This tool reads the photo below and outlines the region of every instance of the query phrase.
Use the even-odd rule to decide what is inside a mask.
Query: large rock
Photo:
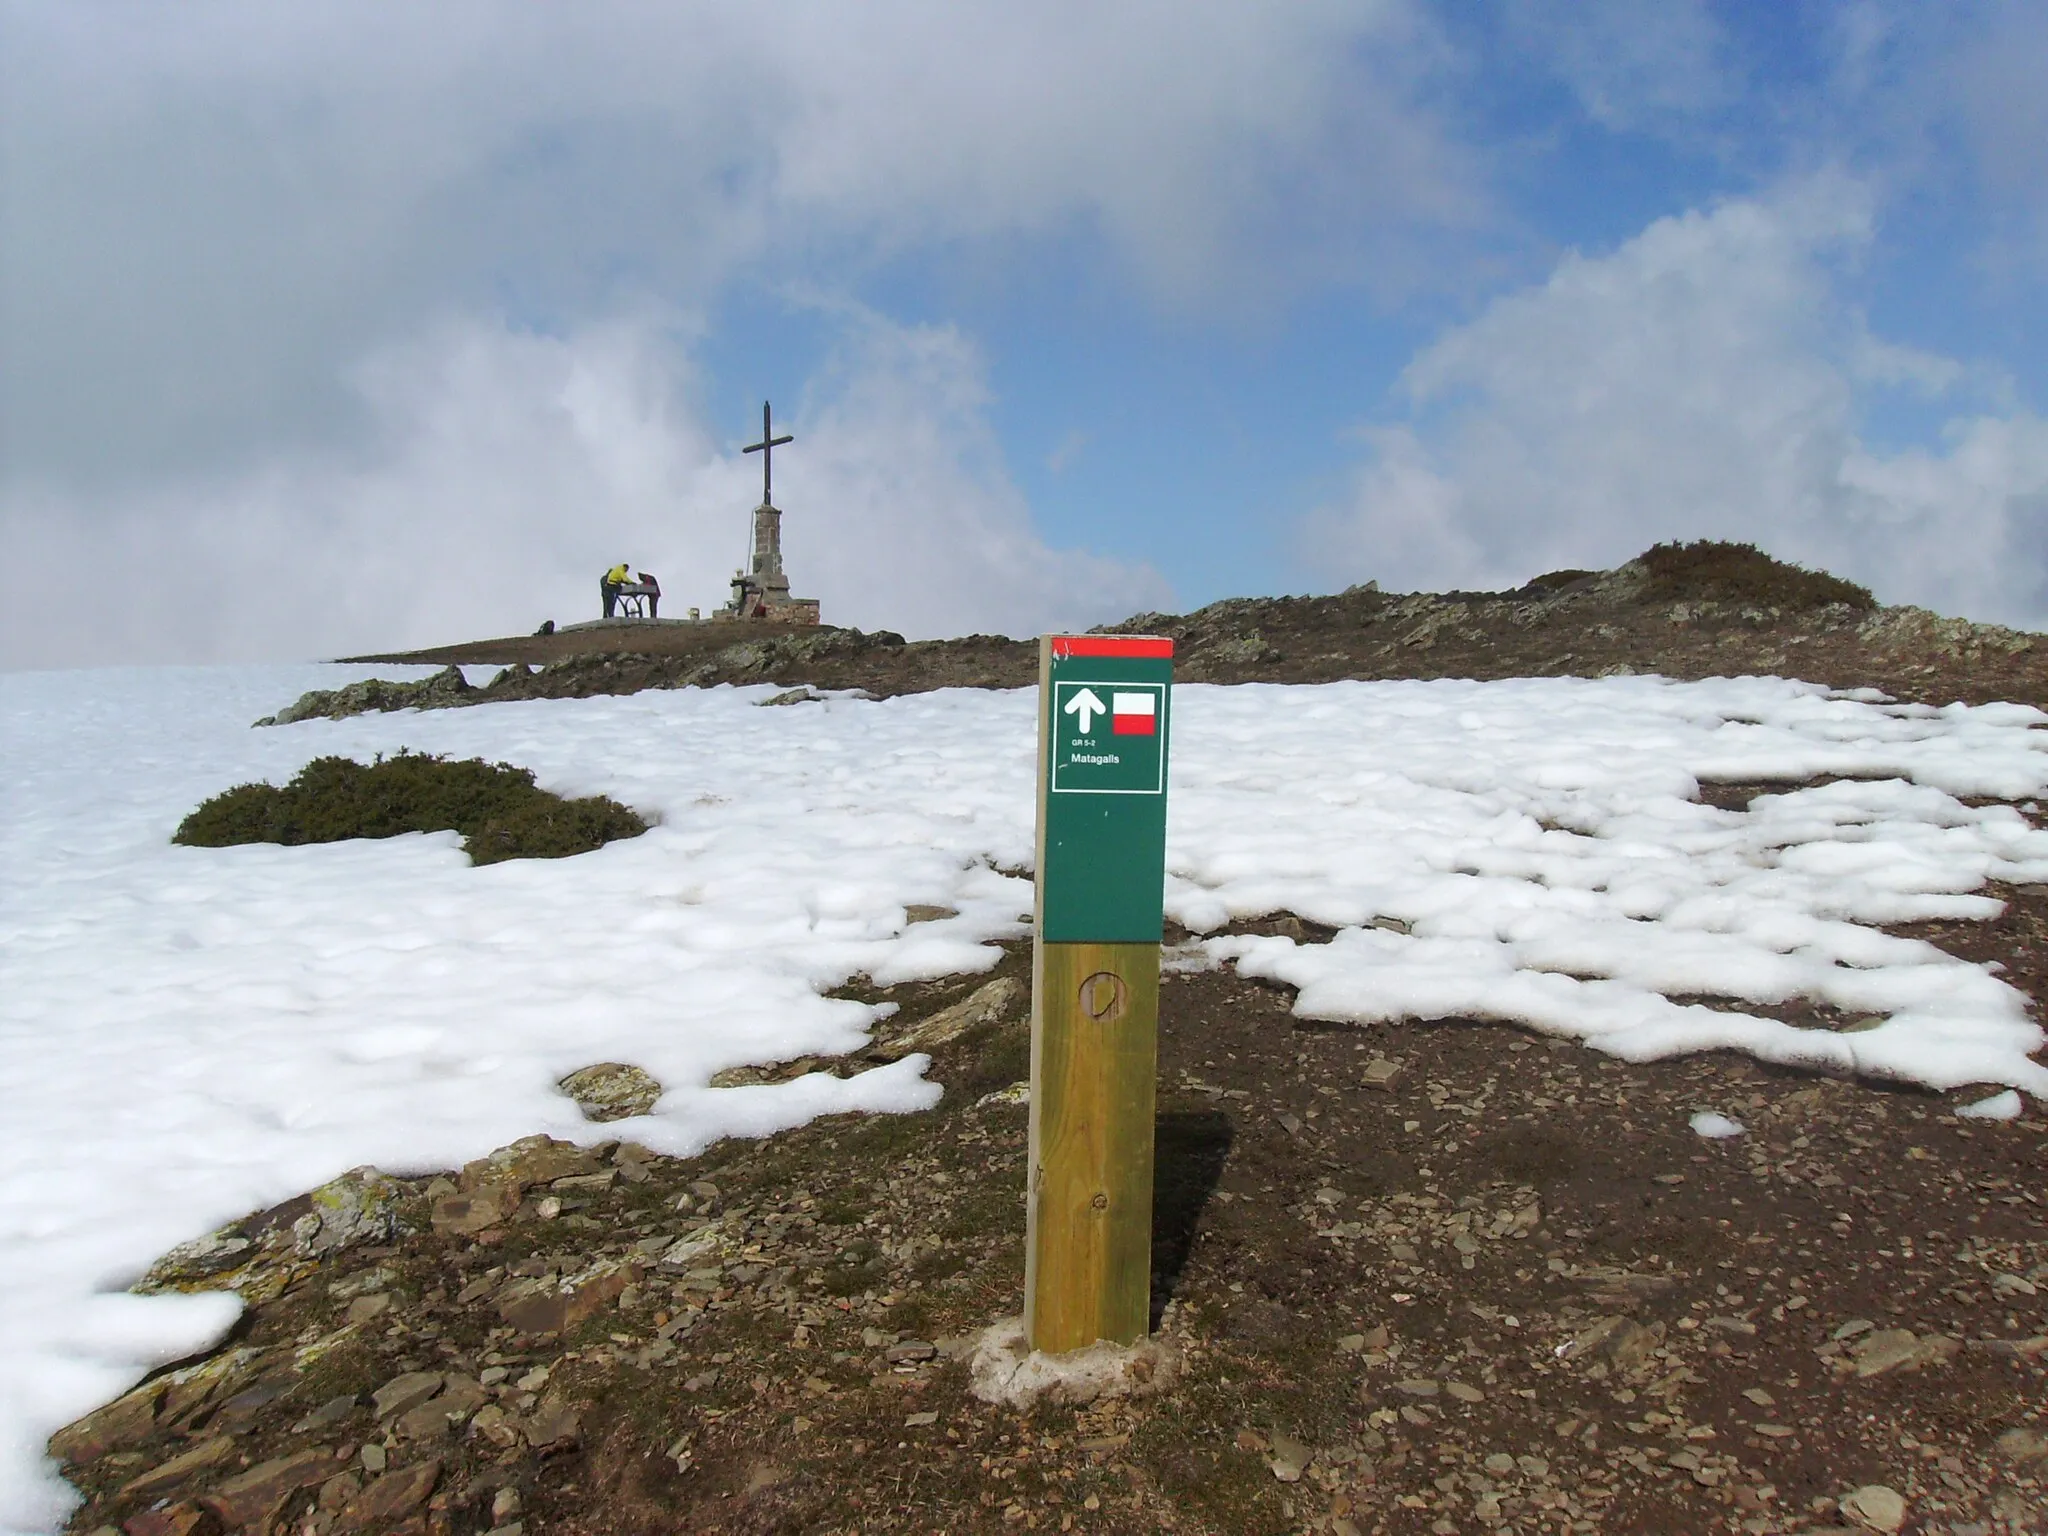
[[[475,702],[475,691],[457,666],[452,665],[419,683],[371,679],[347,685],[337,690],[311,690],[288,707],[254,722],[255,727],[283,725],[316,718],[339,719],[366,712],[457,707]]]
[[[157,1416],[158,1428],[184,1428],[197,1420],[215,1402],[234,1395],[250,1382],[267,1358],[267,1351],[243,1347],[230,1348],[195,1364],[169,1372],[163,1377],[164,1395]]]
[[[445,1438],[485,1404],[489,1395],[474,1378],[453,1374],[445,1378],[445,1385],[426,1400],[397,1414],[394,1424],[395,1433],[403,1440],[432,1442]]]
[[[596,1157],[575,1145],[538,1135],[522,1139],[465,1165],[457,1177],[458,1192],[435,1199],[429,1216],[434,1230],[445,1235],[472,1236],[510,1219],[529,1188],[556,1180],[599,1172],[601,1166]]]
[[[134,1289],[139,1292],[233,1290],[254,1304],[271,1300],[307,1273],[316,1262],[352,1246],[392,1241],[401,1230],[399,1207],[407,1191],[384,1173],[367,1166],[354,1169],[304,1195],[173,1248],[155,1263]]]
[[[749,1064],[721,1069],[709,1078],[709,1087],[721,1089],[787,1082],[828,1067],[828,1059],[815,1056],[807,1056],[768,1064]]]
[[[522,1191],[510,1182],[485,1185],[470,1193],[458,1193],[438,1197],[431,1206],[430,1223],[435,1232],[444,1235],[471,1236],[502,1223],[517,1209]]]
[[[1915,1370],[1927,1365],[1941,1363],[1953,1357],[1961,1348],[1960,1341],[1938,1334],[1917,1336],[1908,1329],[1877,1330],[1866,1335],[1852,1347],[1851,1355],[1856,1376],[1866,1378],[1896,1370]]]
[[[580,1414],[574,1405],[557,1394],[551,1392],[541,1400],[522,1426],[528,1445],[537,1452],[569,1447],[578,1443],[581,1435]]]
[[[293,1226],[295,1243],[301,1253],[323,1258],[343,1249],[369,1243],[387,1243],[399,1234],[399,1206],[406,1193],[396,1182],[372,1167],[364,1166],[351,1171],[313,1190],[307,1198],[315,1222],[309,1225],[303,1216]]]
[[[1563,1351],[1562,1358],[1569,1360],[1584,1359],[1603,1362],[1620,1371],[1634,1370],[1645,1363],[1664,1336],[1663,1325],[1642,1326],[1623,1316],[1606,1316],[1598,1319],[1573,1338]]]
[[[425,1504],[439,1480],[442,1468],[439,1460],[429,1460],[418,1465],[389,1472],[379,1477],[348,1503],[341,1511],[335,1529],[344,1533],[383,1532],[399,1524]]]
[[[299,1490],[322,1483],[336,1469],[332,1454],[324,1449],[313,1449],[266,1461],[218,1485],[199,1501],[231,1530],[265,1530],[287,1502]]]
[[[543,1135],[528,1136],[464,1166],[457,1179],[459,1191],[470,1194],[490,1185],[511,1186],[521,1194],[530,1187],[562,1178],[598,1172],[602,1164],[593,1154],[571,1143],[558,1141]]]
[[[604,1122],[650,1113],[664,1090],[662,1084],[639,1067],[624,1063],[606,1062],[583,1068],[561,1079],[558,1086],[575,1101],[589,1120]]]
[[[147,1501],[171,1492],[196,1475],[233,1459],[237,1453],[234,1439],[224,1436],[216,1436],[202,1441],[168,1460],[128,1481],[120,1490],[120,1497]]]
[[[497,1309],[501,1318],[519,1332],[532,1335],[558,1334],[576,1326],[612,1301],[641,1276],[641,1266],[633,1261],[599,1260],[572,1275],[519,1280],[498,1294]]]
[[[372,1395],[373,1414],[381,1421],[406,1412],[427,1402],[442,1390],[446,1377],[440,1372],[407,1372],[393,1378]]]
[[[121,1527],[122,1536],[218,1536],[220,1524],[210,1513],[191,1501],[181,1500],[176,1503],[152,1507],[128,1518]],[[101,1527],[102,1532],[111,1528]]]
[[[2014,1461],[2023,1464],[2035,1461],[2048,1461],[2048,1432],[2020,1426],[2006,1431],[1997,1438],[1996,1447],[2001,1454]]]
[[[140,1444],[155,1431],[158,1408],[170,1387],[169,1379],[160,1377],[136,1387],[122,1397],[58,1431],[48,1442],[49,1454],[74,1465],[88,1463],[109,1452]]]
[[[867,1053],[871,1057],[893,1061],[915,1052],[933,1050],[981,1027],[1025,1015],[1029,1002],[1028,987],[1016,977],[999,977],[983,985],[963,1000],[873,1045]]]
[[[1907,1515],[1907,1505],[1899,1493],[1887,1486],[1874,1484],[1860,1487],[1842,1499],[1840,1505],[1843,1514],[1863,1528],[1882,1533],[1895,1533],[1903,1528]]]
[[[663,1252],[657,1262],[661,1271],[678,1274],[718,1264],[726,1254],[730,1241],[720,1225],[713,1224],[678,1239]]]

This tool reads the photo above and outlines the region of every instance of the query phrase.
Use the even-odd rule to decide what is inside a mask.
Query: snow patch
[[[1690,1128],[1700,1136],[1711,1139],[1722,1139],[1736,1137],[1745,1133],[1746,1127],[1740,1122],[1716,1112],[1704,1111],[1693,1115],[1689,1122]]]
[[[1960,1118],[1983,1119],[1997,1121],[2010,1121],[2018,1118],[2022,1112],[2022,1099],[2016,1091],[2008,1090],[1957,1109],[1954,1113]]]

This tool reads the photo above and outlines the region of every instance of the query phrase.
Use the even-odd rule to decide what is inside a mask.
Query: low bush
[[[1760,607],[1799,610],[1842,604],[1866,612],[1878,606],[1871,591],[1844,579],[1774,559],[1753,545],[1705,540],[1688,543],[1659,544],[1630,562],[1649,577],[1643,596],[1653,602],[1698,601],[1740,602]]]
[[[1601,573],[1575,568],[1568,568],[1545,573],[1530,580],[1525,586],[1524,590],[1556,591],[1581,580],[1597,576]]]
[[[648,824],[631,809],[603,796],[569,800],[537,787],[530,769],[402,751],[367,766],[338,755],[314,759],[283,788],[261,783],[241,784],[207,800],[181,822],[171,841],[183,845],[218,847],[260,842],[296,845],[444,830],[459,831],[472,861],[480,865],[513,858],[556,858],[591,851],[610,841],[640,835]]]

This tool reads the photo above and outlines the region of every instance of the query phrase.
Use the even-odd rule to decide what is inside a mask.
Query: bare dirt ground
[[[1288,991],[1222,970],[1173,970],[1162,987],[1154,1292],[1158,1332],[1184,1351],[1185,1375],[1161,1396],[1015,1412],[970,1395],[965,1341],[1021,1304],[1028,950],[1014,945],[992,975],[846,994],[902,1005],[868,1059],[772,1064],[725,1080],[862,1070],[942,1019],[961,1031],[934,1048],[946,1100],[928,1115],[835,1120],[673,1161],[628,1145],[522,1144],[462,1169],[377,1182],[376,1220],[337,1221],[331,1190],[257,1216],[156,1271],[162,1286],[236,1285],[253,1305],[223,1349],[168,1370],[52,1441],[85,1498],[73,1531],[188,1536],[236,1530],[302,1533],[1041,1532],[1339,1533],[2048,1532],[2048,1121],[1958,1118],[1975,1097],[1796,1073],[1725,1053],[1642,1065],[1472,1020],[1350,1029],[1295,1020]],[[1632,607],[1612,591],[1567,623],[1570,597],[1280,599],[1131,622],[1183,638],[1181,676],[1512,675],[1547,670],[1776,671],[1931,700],[2048,697],[2035,640],[1898,610]],[[947,681],[1029,682],[1031,648],[987,639],[921,649],[860,637],[765,680],[880,692]],[[2048,892],[2017,888],[1997,921],[1898,929],[1987,962],[2040,1003],[2048,986]],[[670,686],[711,658],[571,659],[536,675],[585,692],[608,664],[620,685]],[[1736,1117],[1747,1133],[1708,1141],[1687,1125],[1699,1109]],[[1278,913],[1244,928],[1320,943],[1329,933]],[[1710,786],[1731,808],[1780,785]],[[1786,1016],[1840,1030],[1860,1025],[1809,1007]]]
[[[448,1231],[453,1184],[404,1181],[397,1238],[313,1260],[284,1245],[232,1349],[150,1383],[104,1433],[87,1420],[72,1478],[92,1496],[72,1529],[212,1531],[222,1487],[257,1474],[258,1498],[222,1506],[244,1520],[274,1494],[279,1531],[794,1532],[1819,1531],[1847,1524],[1837,1501],[1867,1484],[1895,1490],[1914,1531],[2048,1531],[2048,1304],[2042,1121],[1959,1121],[1953,1097],[1793,1074],[1725,1054],[1638,1067],[1496,1026],[1460,1022],[1354,1030],[1295,1022],[1286,993],[1220,971],[1170,976],[1162,995],[1155,1311],[1189,1359],[1182,1383],[1155,1399],[1017,1413],[972,1398],[960,1340],[1021,1305],[1024,1107],[1000,1094],[1024,1075],[1027,1029],[1015,1008],[937,1053],[947,1101],[931,1115],[830,1121],[679,1162],[620,1147],[513,1154],[527,1189],[479,1231]],[[1980,946],[2036,958],[2048,902],[2026,895]],[[898,988],[904,1030],[989,981]],[[1710,1143],[1686,1123],[1702,1107],[1740,1117],[1749,1134]],[[209,1446],[208,1464],[166,1482],[155,1469]],[[305,1201],[243,1230],[288,1236]],[[534,1286],[589,1309],[531,1310]],[[382,1488],[386,1514],[345,1513]],[[1020,945],[996,979],[1027,972]]]

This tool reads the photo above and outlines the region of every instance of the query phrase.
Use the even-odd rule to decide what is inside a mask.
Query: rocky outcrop
[[[372,1167],[358,1168],[304,1195],[173,1249],[157,1262],[134,1288],[141,1292],[233,1290],[251,1302],[271,1299],[327,1257],[343,1249],[396,1238],[400,1229],[398,1207],[404,1193],[396,1182]]]
[[[479,690],[469,684],[458,666],[451,665],[429,678],[416,682],[368,679],[333,690],[310,690],[287,708],[253,722],[256,727],[284,725],[317,718],[337,719],[368,712],[393,711],[411,708],[432,709],[455,707],[475,702]]]
[[[955,1041],[975,1029],[1006,1021],[1020,1021],[1028,1016],[1030,1004],[1029,989],[1021,978],[1007,975],[988,982],[966,998],[894,1034],[884,1036],[865,1053],[869,1058],[893,1061],[915,1052],[928,1052]]]
[[[1977,661],[1991,655],[2016,656],[2032,652],[2042,636],[1997,625],[1974,623],[1965,619],[1945,617],[1915,606],[1882,608],[1857,626],[1857,637],[1866,644],[1889,653],[1940,657],[1957,661]]]

